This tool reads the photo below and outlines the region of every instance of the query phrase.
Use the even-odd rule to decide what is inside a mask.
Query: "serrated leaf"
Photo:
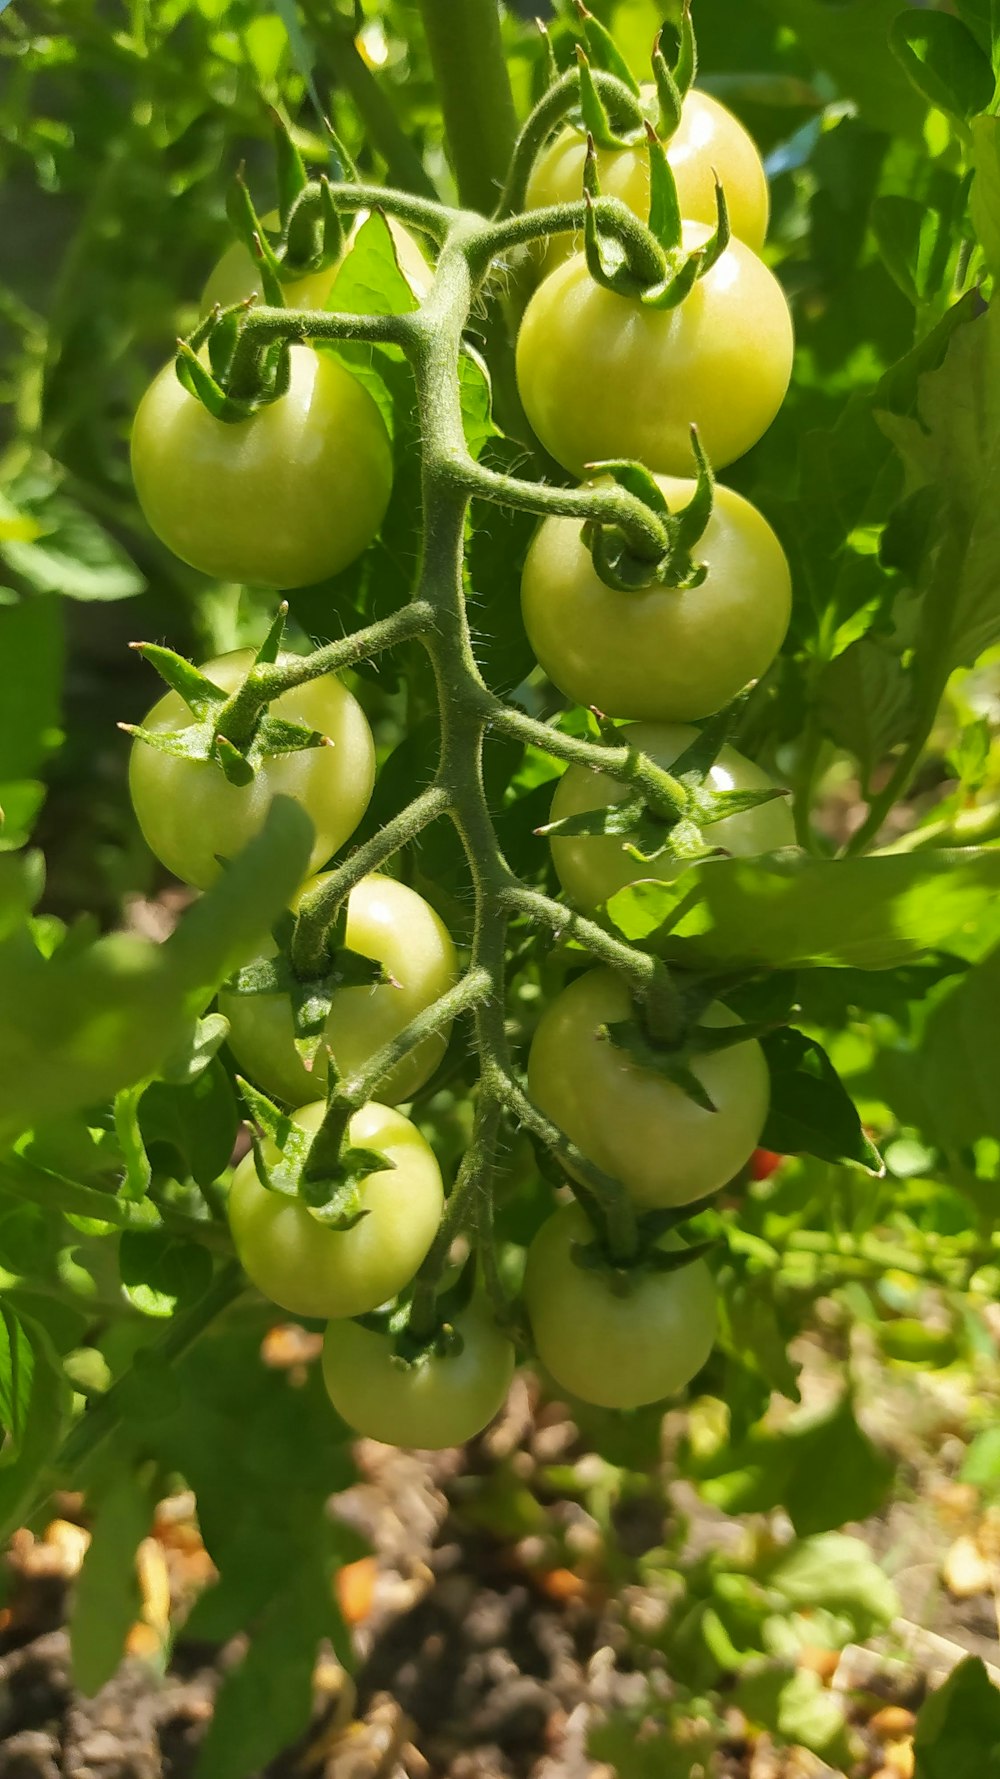
[[[609,917],[623,935],[665,959],[693,968],[788,968],[848,965],[874,971],[911,963],[940,948],[975,960],[1000,939],[1000,850],[942,850],[932,853],[823,860],[788,851],[751,859],[712,859],[688,868],[681,880],[668,883],[641,882],[617,893],[608,903]]]

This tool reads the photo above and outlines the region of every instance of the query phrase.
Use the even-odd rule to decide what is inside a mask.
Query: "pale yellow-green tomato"
[[[626,836],[550,836],[553,861],[563,889],[580,910],[591,912],[624,887],[642,879],[671,880],[685,869],[686,862],[667,855],[644,863],[625,851]],[[738,857],[749,857],[795,844],[794,822],[787,798],[776,799],[712,823],[702,830],[706,843]],[[580,765],[572,765],[558,781],[550,812],[551,822],[620,804],[631,794],[624,782]],[[646,754],[666,771],[697,740],[698,730],[686,726],[637,723],[623,726],[620,739]],[[773,789],[775,781],[761,768],[728,745],[723,747],[709,772],[705,789],[715,792]]]
[[[299,344],[289,348],[289,386],[283,395],[235,422],[215,417],[179,380],[173,360],[153,379],[136,412],[131,439],[131,467],[138,501],[153,532],[183,561],[216,579],[283,589],[304,586],[340,572],[369,546],[382,524],[392,489],[392,446],[379,409],[370,393],[332,353]]]
[[[255,292],[261,293],[260,269],[243,243],[236,239],[225,251],[210,275],[201,297],[201,313],[207,315],[216,304],[225,307],[244,300]],[[434,276],[432,269],[412,234],[394,218],[386,218],[400,267],[416,298],[424,297]],[[319,271],[282,285],[286,306],[311,309],[324,309],[332,285],[342,263],[342,258]],[[349,252],[358,232],[369,213],[360,211],[348,234],[345,251]],[[277,212],[269,212],[262,220],[267,229],[276,230],[281,222]]]
[[[737,492],[717,483],[711,519],[693,549],[694,561],[708,570],[700,586],[676,589],[657,584],[624,592],[609,587],[597,574],[578,519],[553,515],[543,521],[532,540],[522,573],[522,609],[526,631],[537,659],[556,686],[576,703],[596,706],[609,716],[669,723],[703,717],[721,708],[769,667],[785,637],[791,610],[791,576],[782,547],[768,521]],[[696,486],[690,478],[657,477],[672,514],[688,505]]]
[[[662,1073],[643,1066],[605,1036],[604,1028],[634,1019],[633,1003],[623,980],[611,971],[599,968],[571,982],[547,1009],[535,1032],[529,1056],[528,1083],[532,1099],[590,1161],[621,1182],[635,1203],[645,1209],[686,1205],[717,1191],[737,1174],[759,1142],[769,1103],[769,1072],[762,1048],[754,1038],[694,1058],[690,1066],[716,1109],[709,1112]],[[716,1001],[708,1006],[700,1022],[708,1027],[740,1024],[730,1010]]]
[[[347,906],[346,947],[383,964],[390,980],[381,984],[345,986],[336,990],[313,1067],[307,1070],[295,1047],[291,1008],[287,995],[219,994],[219,1010],[230,1020],[229,1044],[242,1070],[264,1090],[295,1106],[326,1092],[329,1048],[342,1078],[357,1073],[385,1043],[396,1037],[413,1018],[440,997],[457,979],[457,958],[451,937],[438,915],[420,895],[406,885],[380,874],[364,878],[350,893]],[[446,1049],[450,1026],[423,1039],[376,1088],[381,1100],[390,1105],[410,1098],[436,1069]],[[326,873],[305,884],[294,906],[329,879]]]
[[[516,348],[517,384],[528,420],[541,443],[571,473],[581,477],[591,465],[619,458],[637,459],[653,472],[688,475],[693,464],[690,429],[696,424],[705,453],[716,471],[740,457],[759,440],[778,413],[790,380],[795,342],[786,295],[770,269],[735,236],[686,296],[672,308],[655,309],[636,297],[619,295],[592,278],[584,254],[574,254],[540,283],[524,312]],[[682,233],[686,253],[705,245],[710,232],[706,224],[684,221]]]
[[[576,1204],[561,1207],[540,1227],[528,1250],[523,1292],[539,1357],[557,1384],[582,1400],[607,1408],[628,1409],[658,1401],[681,1390],[708,1360],[718,1325],[713,1277],[702,1259],[671,1272],[642,1271],[633,1275],[626,1290],[616,1289],[603,1271],[578,1266],[573,1256],[574,1246],[592,1243],[595,1235],[582,1209]],[[668,1234],[657,1245],[666,1251],[685,1246],[676,1235]]]
[[[302,1200],[271,1191],[260,1182],[253,1153],[245,1157],[234,1173],[227,1205],[237,1256],[254,1285],[289,1314],[311,1317],[350,1317],[365,1314],[391,1299],[410,1282],[425,1257],[439,1225],[445,1199],[436,1157],[414,1124],[399,1111],[371,1101],[351,1118],[348,1134],[350,1146],[376,1151],[393,1165],[369,1174],[360,1186],[360,1204],[365,1214],[349,1229],[339,1230],[321,1224]],[[327,1108],[322,1101],[296,1110],[293,1121],[306,1130],[317,1130]],[[269,1163],[277,1161],[277,1151],[268,1138],[264,1148]]]
[[[482,1430],[501,1408],[513,1374],[516,1353],[509,1339],[495,1323],[488,1302],[477,1296],[453,1321],[463,1343],[461,1353],[432,1354],[407,1367],[395,1363],[392,1337],[349,1322],[332,1322],[326,1334],[323,1357],[324,1380],[333,1405],[348,1425],[364,1436],[398,1446],[437,1450],[463,1444]]]
[[[684,99],[679,126],[667,144],[667,158],[676,181],[681,217],[715,227],[716,215],[715,173],[723,185],[733,234],[758,254],[764,245],[769,217],[769,189],[761,157],[749,132],[722,103],[705,93],[692,89]],[[582,197],[586,140],[579,130],[569,127],[560,132],[536,162],[526,192],[526,208],[537,208],[569,202]],[[619,198],[645,223],[648,217],[650,189],[648,152],[642,143],[623,148],[596,150],[601,193]],[[546,250],[545,263],[550,270],[580,246],[580,238],[570,234],[553,237]],[[656,88],[649,85],[642,90],[643,105],[655,116]]]
[[[283,693],[268,706],[271,714],[327,736],[329,745],[266,757],[247,785],[232,784],[217,762],[168,753],[137,739],[132,746],[129,769],[130,794],[140,827],[151,851],[175,876],[199,888],[208,888],[220,871],[219,861],[233,857],[261,828],[274,796],[287,795],[304,807],[316,831],[309,869],[323,865],[353,832],[367,808],[375,781],[375,748],[363,708],[335,674],[326,674]],[[142,726],[152,732],[183,730],[195,722],[189,707],[175,691],[169,691],[151,708]],[[255,659],[252,650],[239,650],[204,663],[200,669],[221,691],[233,692]]]

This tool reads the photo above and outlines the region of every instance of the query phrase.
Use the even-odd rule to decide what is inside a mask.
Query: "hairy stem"
[[[499,8],[494,0],[418,0],[445,122],[447,141],[461,202],[485,214],[492,210],[503,184],[516,135],[516,114],[501,36]]]

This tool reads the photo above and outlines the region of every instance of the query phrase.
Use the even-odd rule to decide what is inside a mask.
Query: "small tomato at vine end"
[[[432,1353],[408,1365],[395,1358],[392,1336],[365,1329],[352,1322],[332,1322],[324,1344],[323,1369],[328,1395],[341,1418],[359,1434],[392,1445],[438,1450],[463,1444],[483,1430],[502,1407],[513,1374],[515,1358],[514,1346],[494,1321],[488,1302],[476,1297],[452,1324],[463,1342],[460,1353]]]
[[[629,1409],[656,1402],[683,1389],[708,1360],[715,1339],[717,1320],[714,1280],[701,1258],[666,1273],[640,1266],[627,1270],[621,1280],[608,1270],[578,1265],[573,1251],[594,1242],[594,1232],[583,1210],[576,1204],[561,1206],[540,1228],[529,1247],[523,1291],[539,1358],[557,1384],[585,1402],[612,1409]],[[661,1250],[679,1250],[685,1244],[670,1234],[656,1244]]]

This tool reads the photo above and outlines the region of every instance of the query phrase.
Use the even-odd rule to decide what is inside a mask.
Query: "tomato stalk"
[[[501,35],[499,9],[495,0],[420,0],[420,9],[442,107],[450,155],[462,204],[489,213],[503,184],[516,135],[516,115]]]

